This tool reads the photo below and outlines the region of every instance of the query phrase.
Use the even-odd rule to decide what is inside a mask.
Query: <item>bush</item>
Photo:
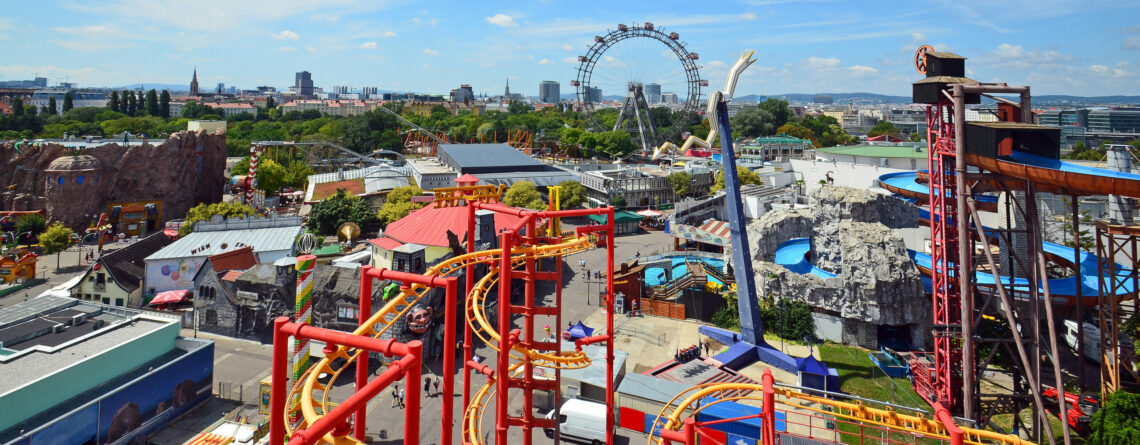
[[[812,307],[805,302],[796,300],[781,300],[777,302],[769,295],[760,306],[760,313],[764,326],[764,330],[787,340],[802,341],[806,340],[815,341],[816,337],[814,333],[814,321],[812,317]]]
[[[186,214],[184,223],[179,230],[179,236],[182,237],[192,232],[195,223],[199,221],[208,221],[215,215],[220,215],[224,218],[256,216],[258,213],[257,209],[247,205],[235,202],[221,202],[223,203],[200,204],[190,209]]]
[[[1092,433],[1087,443],[1098,445],[1119,445],[1140,443],[1140,395],[1123,391],[1118,391],[1108,396],[1101,410],[1094,414],[1091,427]]]
[[[34,237],[44,232],[46,225],[44,217],[39,214],[28,214],[18,218],[16,225],[16,230],[17,234],[22,234],[25,232],[32,232],[30,237]]]

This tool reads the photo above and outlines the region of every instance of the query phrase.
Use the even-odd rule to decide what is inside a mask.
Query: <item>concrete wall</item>
[[[130,295],[114,281],[111,274],[104,268],[99,271],[94,271],[89,268],[79,283],[73,290],[73,295],[82,300],[117,306],[124,306],[128,304]],[[102,290],[96,289],[96,276],[101,273],[104,274],[104,279],[106,284]]]
[[[825,179],[827,172],[831,171],[834,185],[850,187],[867,190],[878,187],[874,184],[878,177],[884,174],[906,171],[913,171],[910,167],[909,159],[898,161],[907,161],[904,168],[904,163],[894,164],[890,167],[881,167],[876,164],[872,165],[860,164],[849,162],[825,162],[818,159],[808,160],[794,159],[790,161],[796,177],[805,181],[805,194],[820,187],[819,181]],[[917,160],[918,169],[925,169],[925,161]]]

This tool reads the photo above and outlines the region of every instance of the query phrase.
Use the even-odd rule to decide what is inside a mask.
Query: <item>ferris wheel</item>
[[[700,78],[697,53],[688,51],[676,32],[667,33],[650,22],[639,24],[619,24],[616,29],[595,37],[586,55],[578,56],[579,65],[576,79],[570,82],[575,87],[584,117],[592,129],[599,131],[625,130],[631,133],[643,154],[650,152],[657,144],[673,139],[695,122],[702,89],[708,82]],[[599,115],[599,110],[620,107],[616,120]],[[672,113],[652,113],[651,108],[667,107]],[[619,101],[605,100],[606,94],[625,98]]]

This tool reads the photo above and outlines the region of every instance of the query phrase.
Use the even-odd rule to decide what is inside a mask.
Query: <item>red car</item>
[[[1064,397],[1066,401],[1066,410],[1069,425],[1080,435],[1087,435],[1090,431],[1092,417],[1100,408],[1100,401],[1097,396],[1090,394],[1078,397],[1075,393],[1064,392]],[[1060,418],[1060,414],[1057,408],[1057,398],[1058,392],[1056,388],[1044,386],[1041,395],[1045,398],[1046,410]]]

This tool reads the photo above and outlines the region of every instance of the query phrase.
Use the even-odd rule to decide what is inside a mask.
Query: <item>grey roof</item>
[[[561,379],[569,379],[587,383],[604,388],[606,384],[605,374],[606,370],[605,359],[606,347],[598,345],[588,345],[581,348],[591,360],[591,364],[583,368],[561,370]],[[613,366],[615,370],[615,374],[624,367],[624,363],[629,353],[627,352],[615,349]],[[561,347],[563,351],[572,351],[575,347],[575,343],[562,340],[562,346]]]
[[[540,187],[547,187],[555,185],[565,181],[579,181],[579,176],[573,173],[556,169],[542,171],[525,171],[501,173],[481,173],[476,175],[480,180],[480,184],[499,185],[505,185],[510,186],[517,182],[524,181],[531,182]]]
[[[633,373],[627,373],[618,386],[617,392],[665,404],[671,400],[677,395],[689,389],[689,385],[677,382],[661,379],[656,377]]]
[[[22,302],[6,307],[0,309],[0,331],[10,325],[22,322],[32,318],[38,314],[50,312],[76,305],[80,302],[73,298],[68,297],[50,296],[45,296]]]
[[[255,253],[288,250],[292,249],[296,236],[301,233],[302,227],[298,226],[239,230],[200,232],[195,231],[149,256],[144,260],[149,261],[195,257],[205,257],[246,246],[251,246]]]
[[[117,284],[129,293],[139,288],[141,280],[145,272],[145,265],[144,261],[146,257],[173,243],[171,239],[162,232],[157,232],[134,243],[103,255],[100,261],[106,266],[107,272],[111,274]]]
[[[546,166],[530,156],[507,144],[439,144],[440,159],[443,163],[459,169],[463,173],[506,172],[524,170],[541,170]]]

